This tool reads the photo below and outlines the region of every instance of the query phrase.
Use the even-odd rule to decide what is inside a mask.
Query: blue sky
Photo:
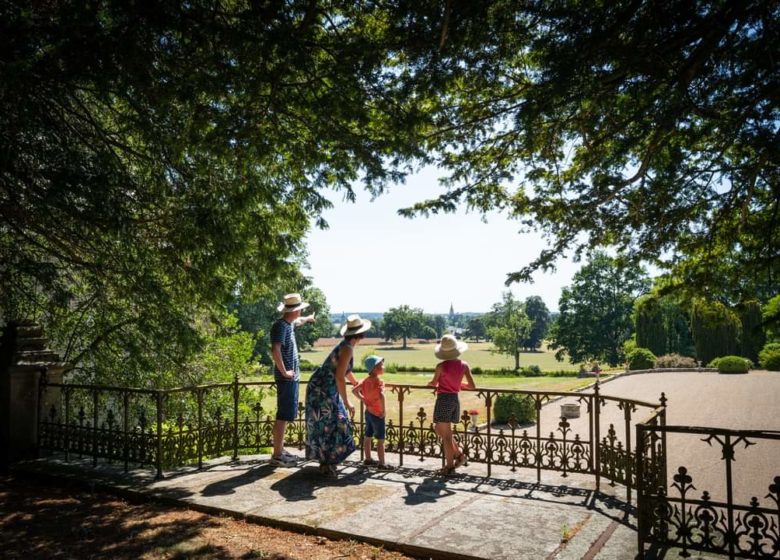
[[[442,189],[437,182],[437,169],[427,168],[373,201],[367,192],[358,189],[356,204],[343,201],[340,194],[333,195],[334,208],[323,213],[331,228],[323,231],[315,229],[308,236],[309,270],[304,271],[325,294],[332,312],[380,312],[404,304],[421,308],[427,313],[448,313],[451,303],[456,312],[484,312],[501,299],[507,273],[518,270],[535,257],[545,244],[538,234],[518,234],[519,224],[497,213],[488,215],[484,222],[480,214],[467,212],[410,219],[397,216],[398,209],[433,196]],[[561,287],[568,285],[581,264],[561,259],[556,273],[537,273],[534,284],[514,284],[510,290],[521,299],[533,295],[540,295],[550,310],[557,310]]]

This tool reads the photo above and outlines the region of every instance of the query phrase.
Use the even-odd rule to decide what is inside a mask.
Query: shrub
[[[649,369],[653,368],[656,358],[656,357],[649,349],[643,348],[636,348],[626,356],[629,370],[636,370]]]
[[[750,366],[750,361],[743,357],[730,355],[731,356],[723,356],[712,361],[717,363],[717,368],[720,373],[748,373]]]
[[[305,359],[301,359],[300,362],[300,370],[305,371],[312,371],[318,367],[318,366],[311,362]]]
[[[780,371],[780,343],[769,343],[765,345],[759,354],[759,362],[762,367],[768,370],[775,371]]]
[[[683,356],[679,354],[673,353],[660,356],[656,359],[654,367],[657,368],[697,368],[697,363],[695,359],[687,356]]]
[[[523,375],[529,377],[537,377],[542,376],[541,368],[537,365],[530,365],[523,369]]]
[[[483,370],[481,367],[477,366],[471,368],[471,373],[475,375],[481,375],[483,374]]]
[[[513,413],[518,423],[522,424],[534,421],[536,417],[536,413],[534,400],[528,396],[516,394],[501,394],[496,398],[494,406],[494,418],[497,423],[507,423],[510,417]]]
[[[717,369],[720,358],[715,358],[709,362],[706,366],[708,368],[713,368]]]

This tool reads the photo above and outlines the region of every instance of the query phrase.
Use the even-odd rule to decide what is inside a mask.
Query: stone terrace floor
[[[473,464],[462,468],[459,476],[443,478],[433,474],[441,462],[430,458],[390,473],[366,469],[354,461],[343,464],[336,480],[323,479],[313,462],[290,468],[274,468],[267,464],[268,456],[246,456],[234,463],[224,459],[209,462],[202,471],[187,469],[167,473],[165,479],[155,481],[152,470],[137,470],[127,473],[106,464],[93,469],[88,461],[68,463],[52,458],[18,464],[14,470],[75,479],[87,485],[124,494],[137,494],[206,512],[231,515],[259,523],[332,538],[354,539],[385,546],[419,558],[576,560],[583,559],[634,559],[637,547],[633,507],[625,504],[625,488],[603,484],[600,492],[595,491],[593,476],[578,475],[562,476],[543,472],[541,482],[536,484],[536,472],[495,467],[491,478],[485,478],[485,465]],[[657,551],[650,551],[645,558],[660,558]]]

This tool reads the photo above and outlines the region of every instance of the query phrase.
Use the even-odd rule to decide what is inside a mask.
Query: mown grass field
[[[383,377],[386,387],[387,418],[398,424],[400,406],[397,393],[392,390],[391,385],[414,385],[420,387],[411,389],[410,393],[404,394],[403,408],[405,424],[414,419],[420,408],[424,408],[427,415],[426,423],[431,421],[435,399],[432,389],[424,387],[433,376],[428,373],[386,373]],[[570,377],[528,377],[506,376],[475,376],[475,382],[478,388],[521,390],[554,391],[573,391],[592,383],[593,379]],[[479,397],[478,391],[464,391],[460,393],[461,410],[476,409],[480,411],[480,419],[486,419],[484,400]],[[266,411],[276,410],[276,395],[267,390],[261,404]],[[301,383],[299,401],[305,402],[306,385]],[[359,409],[360,401],[351,395],[351,387],[348,387],[353,404]],[[302,381],[310,379],[311,372],[302,373]],[[250,379],[256,381],[269,381],[268,376]],[[364,378],[366,374],[355,374],[358,380]]]
[[[403,407],[404,423],[414,420],[421,407],[427,414],[426,423],[431,421],[435,399],[432,389],[422,387],[432,378],[432,373],[388,373],[383,376],[387,386],[386,399],[388,419],[398,422],[400,408],[397,394],[390,389],[391,384],[420,386],[404,396]],[[417,340],[409,341],[407,349],[402,349],[400,344],[388,344],[377,338],[366,338],[355,349],[355,363],[361,364],[366,355],[375,354],[385,357],[386,363],[434,369],[439,360],[434,356],[435,342],[425,343]],[[475,382],[479,388],[518,390],[559,391],[573,391],[592,383],[591,379],[579,379],[575,377],[522,377],[511,375],[475,375]],[[510,356],[492,353],[493,343],[469,343],[469,349],[462,356],[473,367],[496,370],[501,368],[514,369],[514,359]],[[538,365],[543,372],[566,371],[577,371],[580,365],[556,361],[553,351],[545,351],[521,354],[521,366]],[[316,365],[322,363],[339,339],[320,339],[313,350],[300,352],[300,357]],[[478,409],[482,420],[486,419],[484,402],[475,391],[465,391],[460,394],[461,410]],[[275,410],[275,395],[268,393],[263,400],[264,410]],[[305,384],[301,384],[300,401],[305,401]],[[302,380],[308,380],[312,372],[302,372]],[[365,377],[367,373],[355,373],[358,379]],[[353,403],[359,408],[359,401],[352,396]],[[268,376],[252,380],[269,381]]]
[[[355,363],[361,363],[367,354],[376,354],[384,357],[387,364],[393,364],[429,368],[433,369],[439,361],[434,355],[435,342],[420,343],[416,340],[408,343],[407,349],[403,349],[399,343],[387,344],[381,339],[366,338],[355,349]],[[494,348],[492,343],[484,342],[477,343],[469,342],[469,348],[463,355],[463,359],[473,367],[488,369],[514,368],[514,357],[490,352]],[[567,361],[560,362],[556,360],[553,352],[546,350],[538,352],[520,354],[520,366],[538,365],[543,372],[562,371],[577,371],[580,364],[571,364]],[[313,350],[300,352],[301,358],[318,365],[326,358],[332,347],[340,339],[320,339]]]

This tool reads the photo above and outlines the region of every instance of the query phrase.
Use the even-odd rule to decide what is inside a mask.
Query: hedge
[[[536,414],[535,401],[529,396],[517,394],[502,394],[496,397],[493,414],[495,422],[503,424],[507,423],[511,415],[514,414],[518,424],[525,424],[536,420]]]

